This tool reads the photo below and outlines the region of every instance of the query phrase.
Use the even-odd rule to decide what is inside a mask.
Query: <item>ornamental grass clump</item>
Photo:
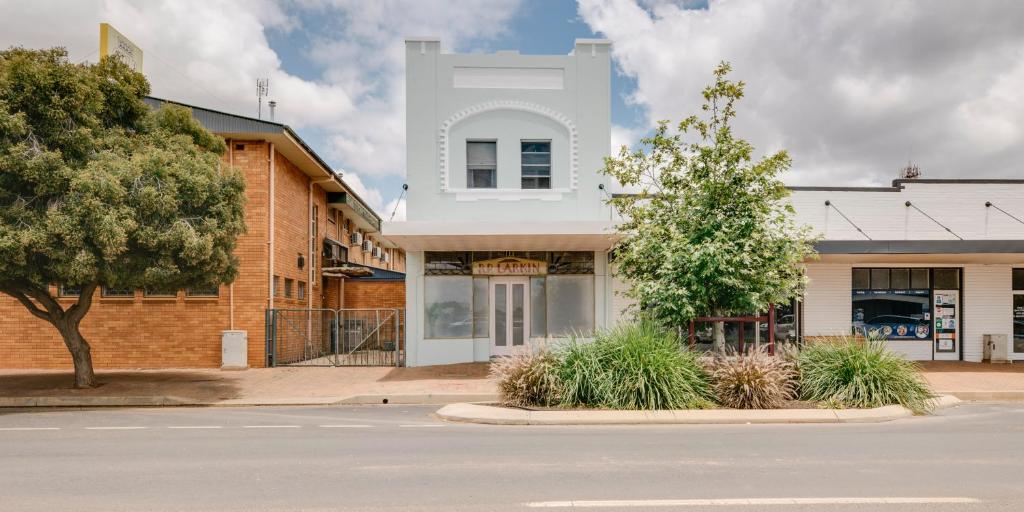
[[[798,357],[801,379],[801,396],[806,400],[830,403],[838,403],[850,408],[871,408],[889,405],[901,405],[917,413],[925,413],[933,408],[932,400],[935,396],[922,376],[916,364],[887,349],[882,342],[874,341],[862,342],[850,337],[840,337],[805,346]]]
[[[506,357],[499,358],[490,365],[490,375],[496,379],[499,389],[500,401],[503,405],[516,407],[543,406],[553,405],[559,401],[561,387],[555,372],[558,360],[554,353],[544,346],[535,351],[527,350],[518,351]]]
[[[787,401],[796,398],[797,375],[794,365],[782,358],[769,355],[765,349],[751,351],[747,354],[732,354],[715,358],[710,365],[711,388],[720,404],[726,407],[741,409],[770,409],[783,407]]]
[[[574,339],[559,351],[559,366],[558,373],[563,392],[561,403],[567,407],[593,407],[638,410],[702,408],[710,405],[711,394],[707,375],[694,353],[682,350],[676,336],[649,320],[632,323],[621,324],[612,329],[598,333],[594,342],[588,344]]]

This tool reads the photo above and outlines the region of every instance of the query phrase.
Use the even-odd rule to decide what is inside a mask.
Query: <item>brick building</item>
[[[238,240],[239,274],[236,281],[211,290],[180,290],[172,294],[138,290],[114,290],[105,288],[98,292],[81,328],[92,349],[95,368],[220,367],[222,330],[239,330],[248,333],[248,366],[258,367],[266,365],[265,329],[267,308],[404,308],[405,253],[379,236],[381,220],[291,128],[282,124],[190,106],[196,119],[228,142],[224,162],[243,171],[246,181],[246,232]],[[0,368],[71,368],[71,358],[56,330],[49,324],[32,316],[13,299],[5,295],[0,296],[0,315],[2,326]],[[55,288],[62,301],[74,301],[73,290]],[[145,98],[150,107],[159,108],[166,100]]]

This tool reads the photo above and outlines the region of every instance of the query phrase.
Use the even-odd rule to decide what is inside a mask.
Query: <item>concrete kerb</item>
[[[444,406],[435,414],[445,421],[497,425],[644,425],[667,424],[794,424],[817,423],[880,423],[913,416],[912,411],[900,406],[888,406],[871,409],[795,409],[749,410],[716,409],[700,410],[627,411],[617,410],[574,410],[568,411],[515,409],[476,403],[457,403]],[[941,395],[935,401],[935,410],[957,405],[961,400],[948,395]]]

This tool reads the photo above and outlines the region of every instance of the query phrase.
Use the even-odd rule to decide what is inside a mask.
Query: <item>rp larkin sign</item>
[[[530,260],[521,258],[509,257],[473,262],[472,271],[474,275],[503,276],[514,276],[543,275],[547,273],[547,262],[539,260]]]

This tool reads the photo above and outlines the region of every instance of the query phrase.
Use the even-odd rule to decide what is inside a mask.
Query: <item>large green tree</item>
[[[736,115],[736,103],[743,95],[744,83],[729,81],[730,65],[723,63],[716,67],[714,84],[705,88],[702,114],[685,118],[672,133],[667,121],[661,121],[653,135],[642,140],[640,148],[631,152],[624,146],[617,158],[607,158],[603,172],[640,193],[615,196],[611,201],[624,220],[619,227],[624,236],[615,249],[617,272],[631,284],[628,293],[641,309],[669,325],[681,328],[696,316],[731,316],[767,310],[768,305],[786,303],[801,293],[805,280],[801,265],[814,254],[811,231],[794,223],[792,206],[787,202],[788,191],[778,177],[792,162],[784,150],[755,161],[751,144],[734,136],[730,123]],[[724,331],[721,323],[715,324],[715,347],[724,349]]]
[[[223,165],[220,156],[226,150],[224,142],[197,123],[186,108],[167,106],[153,112],[141,99],[150,91],[146,78],[115,59],[104,59],[94,65],[69,63],[65,49],[30,50],[15,48],[0,52],[0,291],[19,301],[31,314],[52,324],[60,333],[74,363],[76,388],[96,386],[89,345],[79,329],[99,287],[166,290],[215,285],[234,280],[238,265],[233,253],[236,239],[244,230],[244,182],[240,173]],[[80,292],[72,304],[55,297],[52,285],[77,288]]]

